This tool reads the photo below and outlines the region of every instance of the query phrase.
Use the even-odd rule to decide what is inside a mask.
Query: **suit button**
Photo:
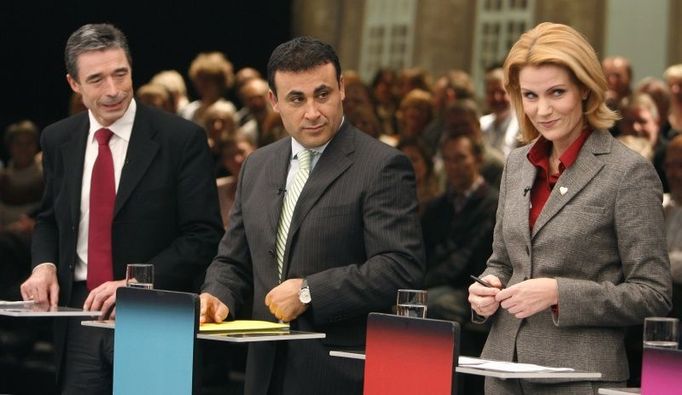
[[[527,255],[530,255],[530,251],[528,246],[526,246],[525,249]]]
[[[271,257],[275,258],[273,257],[276,257],[275,250],[274,252],[271,248],[269,251],[268,249],[268,253]]]
[[[523,282],[524,281],[530,280],[529,279],[529,277],[528,276],[524,276]]]

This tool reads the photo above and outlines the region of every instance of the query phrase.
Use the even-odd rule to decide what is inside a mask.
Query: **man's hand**
[[[488,275],[481,279],[494,286],[494,288],[488,287],[475,282],[469,287],[469,295],[468,300],[473,310],[479,315],[484,317],[488,317],[492,315],[496,312],[500,305],[496,298],[496,296],[500,291],[502,284],[498,277],[492,275]]]
[[[308,305],[304,304],[300,302],[298,294],[304,279],[298,279],[290,279],[283,282],[269,292],[265,298],[265,305],[269,307],[270,312],[279,320],[285,322],[289,322],[295,319],[306,311]]]
[[[94,311],[100,311],[101,313],[99,317],[100,320],[107,319],[113,311],[116,299],[116,290],[120,287],[124,287],[126,284],[126,279],[121,280],[105,282],[91,291],[84,303],[83,309],[87,311],[93,310]]]
[[[501,291],[496,295],[495,299],[500,302],[500,306],[519,319],[526,318],[546,309],[553,305],[558,304],[558,285],[556,279],[544,278],[530,279],[514,285]]]
[[[208,323],[212,322],[219,323],[225,320],[229,313],[229,308],[216,297],[208,293],[202,293],[200,296],[200,324]]]
[[[58,306],[59,288],[55,266],[48,264],[37,266],[31,275],[20,287],[21,295],[24,300],[32,300],[40,304],[47,304],[54,306]]]

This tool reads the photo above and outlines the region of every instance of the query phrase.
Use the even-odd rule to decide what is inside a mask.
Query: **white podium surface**
[[[85,311],[81,309],[61,306],[52,306],[45,304],[38,304],[31,301],[0,301],[0,316],[23,317],[95,317],[100,315],[100,311]]]
[[[586,372],[570,370],[566,370],[563,368],[549,368],[539,367],[534,371],[529,371],[527,364],[503,363],[505,371],[499,370],[485,369],[476,366],[495,361],[483,360],[479,358],[464,356],[460,356],[458,362],[456,369],[456,373],[468,374],[492,377],[503,379],[527,379],[550,378],[594,379],[598,379],[602,377],[601,373],[595,372]],[[332,350],[329,355],[335,357],[364,360],[366,355],[361,351],[355,352]],[[607,394],[631,394],[634,392],[610,392]]]

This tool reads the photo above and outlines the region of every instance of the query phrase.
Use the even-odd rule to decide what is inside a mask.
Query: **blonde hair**
[[[194,81],[200,75],[210,78],[218,83],[225,88],[229,89],[232,88],[234,81],[234,75],[232,63],[221,52],[213,51],[215,52],[200,53],[193,61],[190,66],[189,73],[190,79]]]
[[[505,81],[505,88],[509,94],[518,118],[522,132],[522,138],[524,142],[530,142],[540,134],[524,112],[519,82],[519,74],[522,68],[526,66],[555,65],[566,69],[579,87],[589,93],[583,104],[584,120],[594,129],[609,129],[619,117],[617,113],[607,107],[605,101],[605,94],[607,86],[602,68],[594,50],[584,36],[571,27],[561,24],[545,22],[538,25],[521,36],[511,49],[504,63]]]
[[[682,64],[676,64],[671,66],[666,69],[663,75],[664,79],[668,82],[672,79],[682,79]]]

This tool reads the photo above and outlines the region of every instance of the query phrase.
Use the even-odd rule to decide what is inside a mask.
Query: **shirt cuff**
[[[33,268],[32,273],[33,273],[39,268],[47,265],[52,266],[55,270],[57,269],[55,264],[51,262],[46,262],[39,264]]]

